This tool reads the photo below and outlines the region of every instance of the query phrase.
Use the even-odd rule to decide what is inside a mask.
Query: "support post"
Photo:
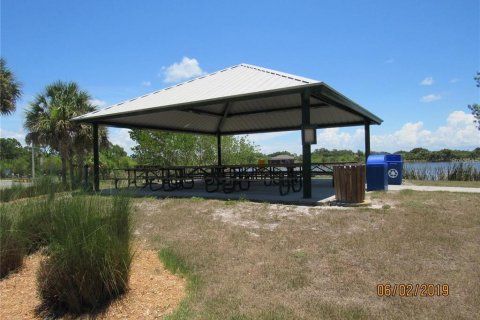
[[[34,143],[32,140],[32,180],[35,180],[35,158],[34,147]]]
[[[371,124],[367,123],[365,125],[365,165],[366,163],[368,158],[370,154],[370,125]]]
[[[98,128],[98,124],[94,123],[93,126],[93,152],[94,172],[94,189],[96,192],[100,191],[100,186],[99,165],[99,145]]]
[[[307,199],[312,197],[311,176],[311,147],[309,143],[305,143],[305,130],[310,124],[310,93],[308,89],[301,93],[302,113],[302,150],[303,162],[302,166],[303,184],[303,198]]]
[[[220,166],[222,165],[222,158],[221,141],[221,135],[219,134],[217,134],[217,165]]]

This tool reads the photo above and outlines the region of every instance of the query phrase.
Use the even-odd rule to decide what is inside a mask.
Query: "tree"
[[[122,147],[118,145],[112,145],[108,147],[101,149],[99,154],[101,166],[100,170],[102,175],[105,177],[112,172],[113,169],[126,168],[136,165],[136,161],[128,156],[126,151]]]
[[[3,160],[12,160],[17,159],[23,155],[24,155],[24,150],[19,141],[13,138],[0,138],[0,159]]]
[[[2,58],[0,58],[0,113],[3,115],[8,115],[16,111],[16,101],[20,98],[21,94],[21,85],[15,78],[14,74],[8,69],[6,65],[6,61]]]
[[[66,185],[67,181],[67,164],[69,165],[72,188],[75,184],[74,165],[75,154],[78,160],[83,162],[86,153],[91,147],[93,139],[91,126],[70,121],[74,117],[93,111],[97,109],[89,103],[90,97],[87,92],[80,90],[79,86],[73,82],[66,83],[59,81],[46,87],[43,93],[39,94],[31,104],[26,113],[25,128],[30,131],[27,135],[27,142],[32,142],[42,145],[47,146],[60,153],[62,165],[61,168],[62,182]],[[107,131],[102,129],[101,133],[102,141],[107,141]]]
[[[468,106],[468,107],[470,110],[475,119],[474,121],[479,131],[480,129],[480,104],[476,103],[475,104],[469,105]],[[474,78],[477,87],[480,87],[480,72],[477,72],[476,76]]]
[[[196,135],[190,134],[162,132],[159,131],[134,129],[130,133],[130,137],[139,144],[132,148],[133,152],[133,158],[142,164],[160,165],[164,166],[177,165],[208,165],[215,164],[217,160],[217,149],[216,138],[212,136]],[[225,135],[222,139],[222,159],[224,164],[237,164],[254,163],[258,158],[258,147],[252,144],[249,140],[244,137],[238,138]]]

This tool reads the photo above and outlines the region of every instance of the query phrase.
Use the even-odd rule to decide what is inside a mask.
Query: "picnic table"
[[[142,165],[126,168],[115,169],[113,177],[115,188],[119,188],[119,182],[126,181],[128,187],[133,186],[140,188],[148,187],[153,191],[161,190],[170,191],[181,189],[192,189],[197,181],[204,181],[205,190],[210,193],[220,191],[227,193],[238,191],[245,191],[249,189],[252,183],[262,183],[266,186],[278,186],[281,195],[287,195],[290,191],[299,192],[302,188],[302,163],[295,164],[264,164],[193,166],[166,166]],[[312,176],[325,175],[333,175],[333,166],[338,165],[343,165],[347,163],[312,163]]]

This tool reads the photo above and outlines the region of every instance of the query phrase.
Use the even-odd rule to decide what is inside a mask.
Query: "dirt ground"
[[[168,272],[161,263],[156,252],[139,248],[136,252],[132,265],[131,274],[128,293],[112,303],[102,314],[96,316],[95,319],[156,319],[172,312],[186,295],[185,280]],[[19,271],[8,276],[0,281],[0,319],[44,319],[35,312],[41,302],[36,291],[36,271],[42,258],[41,254],[37,253],[26,258],[23,266]],[[89,318],[88,314],[81,318]]]

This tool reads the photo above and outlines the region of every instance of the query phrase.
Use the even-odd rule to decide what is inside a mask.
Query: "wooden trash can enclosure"
[[[362,203],[365,199],[365,165],[359,165],[342,165],[334,166],[333,175],[335,190],[336,199],[338,202],[353,203]]]

